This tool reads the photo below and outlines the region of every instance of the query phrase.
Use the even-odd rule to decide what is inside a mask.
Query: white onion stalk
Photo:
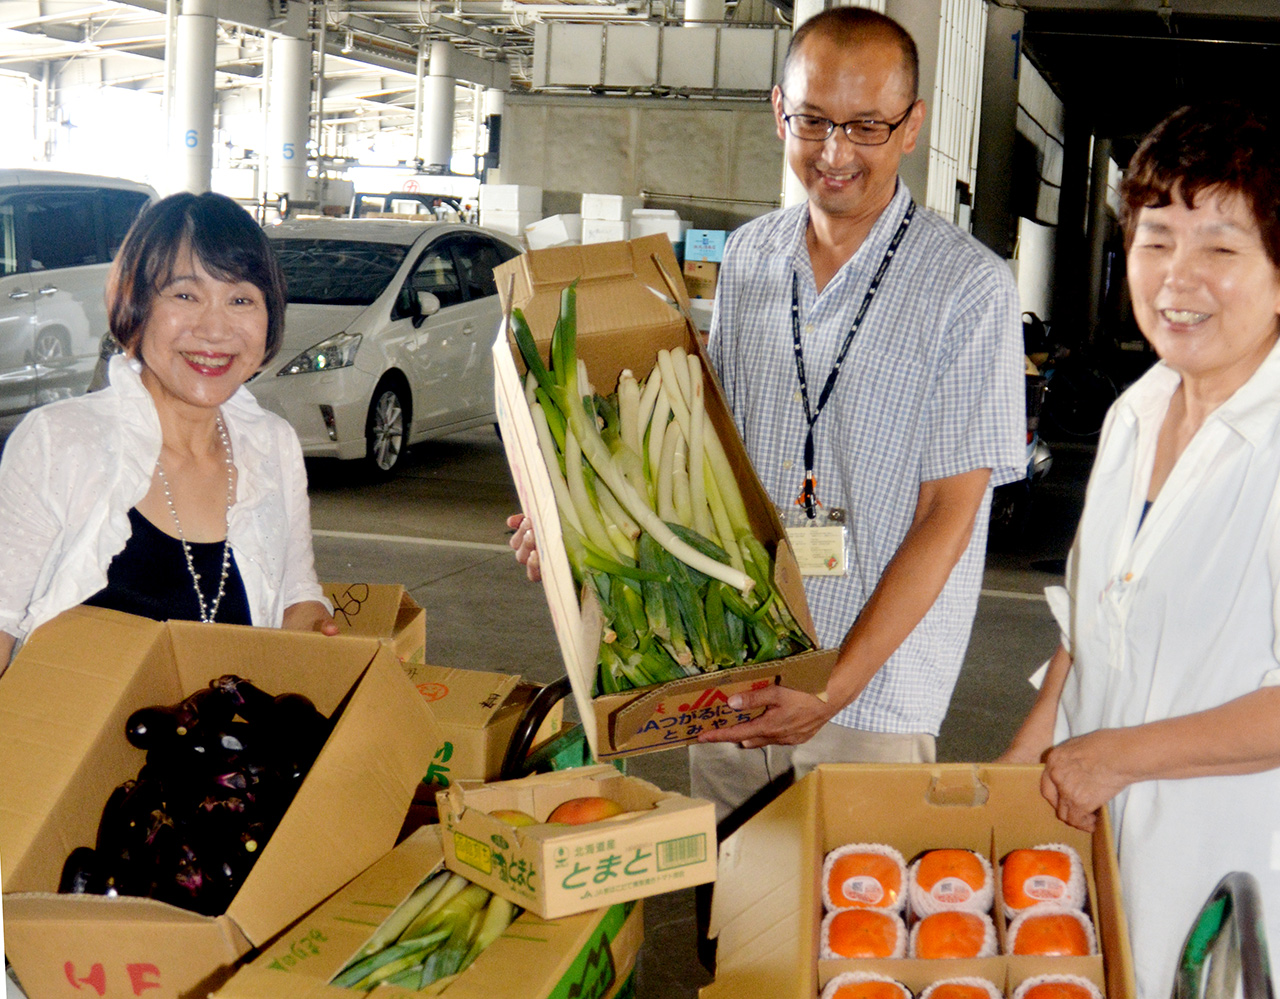
[[[682,436],[677,433],[672,465],[672,482],[673,504],[677,515],[676,519],[683,525],[690,526],[694,523],[689,470],[689,453],[687,445]]]
[[[535,401],[529,406],[534,423],[538,439],[550,477],[558,508],[562,517],[580,534],[584,534],[583,525],[561,471],[554,440],[543,407]]]
[[[639,402],[638,420],[639,434],[643,436],[644,430],[651,422],[657,400],[662,379],[660,369],[654,367],[645,381],[645,386]]]
[[[690,495],[692,514],[691,526],[706,538],[714,539],[716,532],[711,513],[708,508],[703,469],[704,461],[705,412],[701,363],[697,356],[688,356],[687,363],[690,384],[691,402],[690,422],[691,432],[689,441],[688,460]]]
[[[584,536],[594,545],[616,558],[618,552],[609,536],[602,520],[592,504],[586,487],[582,464],[582,452],[579,441],[572,426],[565,426],[565,455],[567,487],[582,524]],[[577,422],[585,423],[585,419]]]
[[[673,495],[674,469],[677,448],[680,448],[683,439],[678,425],[674,423],[668,427],[664,437],[662,451],[657,468],[656,476],[657,508],[662,520],[669,522],[677,520]]]
[[[658,502],[660,469],[670,414],[670,406],[663,392],[659,391],[655,393],[655,404],[651,420],[648,425],[648,460],[652,497],[656,508],[660,509]],[[655,368],[650,378],[660,380],[660,370]]]
[[[680,391],[686,406],[691,405],[692,395],[692,387],[688,376],[687,355],[683,347],[677,346],[670,351],[670,357]]]

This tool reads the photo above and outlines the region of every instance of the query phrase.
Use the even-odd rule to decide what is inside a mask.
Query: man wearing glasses
[[[897,174],[900,158],[914,149],[924,120],[914,41],[897,22],[869,10],[841,7],[820,13],[795,31],[772,103],[788,164],[807,190],[808,203],[766,215],[736,230],[725,248],[709,350],[753,463],[792,536],[807,550],[806,591],[822,646],[841,650],[822,697],[778,686],[735,696],[734,706],[767,709],[754,721],[708,734],[690,751],[693,794],[715,800],[720,820],[793,767],[797,778],[822,761],[928,762],[963,659],[980,588],[991,487],[1023,475],[1025,426],[1018,294],[1006,265],[978,242],[914,201]]]

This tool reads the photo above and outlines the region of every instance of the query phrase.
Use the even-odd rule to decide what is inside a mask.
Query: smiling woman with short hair
[[[1142,999],[1169,996],[1180,946],[1202,903],[1222,875],[1235,869],[1256,875],[1269,902],[1280,899],[1280,873],[1273,860],[1280,819],[1280,387],[1280,136],[1271,122],[1237,103],[1185,107],[1168,118],[1145,139],[1130,164],[1122,190],[1129,284],[1136,321],[1162,360],[1116,402],[1104,427],[1067,573],[1061,644],[1051,662],[1036,704],[1002,761],[1046,763],[1041,789],[1062,820],[1088,830],[1099,808],[1108,804],[1116,830],[1123,892]],[[1267,905],[1269,934],[1280,940],[1280,905]]]
[[[153,204],[137,219],[112,267],[107,293],[111,332],[126,350],[111,362],[109,387],[98,393],[41,407],[27,416],[7,442],[0,466],[0,517],[6,525],[0,579],[0,673],[7,664],[14,646],[38,626],[77,604],[91,604],[162,620],[178,619],[337,631],[315,575],[304,465],[295,433],[284,420],[261,409],[243,386],[279,348],[285,300],[284,281],[264,234],[244,210],[223,195],[183,193]]]

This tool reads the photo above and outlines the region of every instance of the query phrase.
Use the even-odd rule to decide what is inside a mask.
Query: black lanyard
[[[819,396],[816,409],[811,409],[803,353],[799,316],[798,276],[793,270],[792,305],[791,309],[795,362],[805,416],[808,426],[804,450],[805,476],[800,495],[795,502],[804,507],[809,520],[816,517],[816,485],[814,474],[815,452],[814,427],[831,394],[848,351],[911,221],[916,206],[913,200],[908,207],[865,294],[864,298]]]

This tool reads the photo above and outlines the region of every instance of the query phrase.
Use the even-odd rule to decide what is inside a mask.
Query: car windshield
[[[275,238],[272,244],[287,281],[288,303],[300,304],[369,305],[382,293],[407,254],[409,247],[405,245],[334,239]]]

